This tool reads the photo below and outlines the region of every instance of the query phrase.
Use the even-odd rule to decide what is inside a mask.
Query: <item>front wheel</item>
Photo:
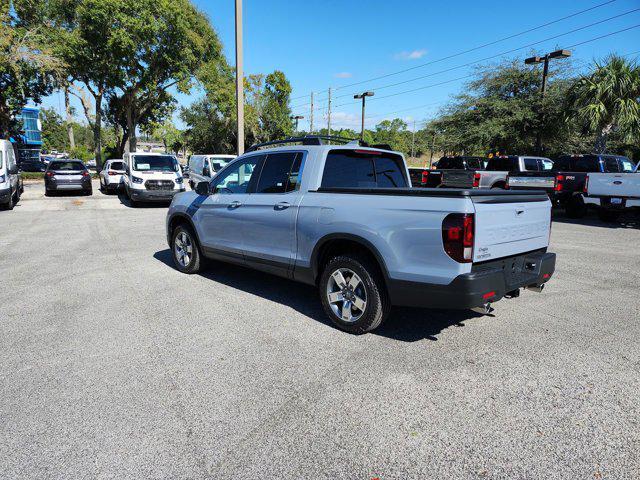
[[[389,314],[391,305],[378,267],[369,258],[356,254],[346,254],[332,258],[325,267],[319,283],[320,296],[325,313],[338,328],[353,334],[362,334],[373,330],[380,326]]]
[[[198,273],[201,269],[201,255],[196,238],[191,229],[183,225],[179,225],[173,233],[171,245],[172,255],[176,268],[183,273],[192,274]]]
[[[15,203],[15,194],[10,194],[9,197],[8,202],[3,205],[1,205],[1,208],[5,210],[13,210]]]

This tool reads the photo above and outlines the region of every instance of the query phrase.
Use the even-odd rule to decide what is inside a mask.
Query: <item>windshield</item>
[[[178,162],[174,156],[166,155],[133,155],[134,170],[139,171],[151,171],[174,172],[178,172]]]
[[[621,169],[622,172],[633,172],[635,169],[635,165],[628,159],[624,157],[621,157],[620,159],[619,157]]]
[[[58,171],[75,171],[84,170],[85,168],[84,164],[80,162],[76,161],[55,161],[50,164],[50,169]]]
[[[216,157],[209,157],[210,162],[212,167],[214,171],[218,171],[228,164],[234,158]]]
[[[122,171],[126,168],[124,168],[124,163],[120,161],[116,162],[112,162],[109,169],[114,170]]]

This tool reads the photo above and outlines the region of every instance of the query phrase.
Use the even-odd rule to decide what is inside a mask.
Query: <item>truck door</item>
[[[245,260],[257,268],[275,273],[285,274],[290,267],[296,242],[295,227],[299,201],[301,196],[299,191],[304,153],[292,151],[268,154],[260,173],[255,190],[247,199],[243,207],[244,229],[243,235]]]

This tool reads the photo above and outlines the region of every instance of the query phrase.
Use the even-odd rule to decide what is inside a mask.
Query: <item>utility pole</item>
[[[332,100],[331,95],[332,91],[330,86],[328,92],[328,136],[331,136],[331,114]]]
[[[364,134],[365,112],[365,103],[366,97],[374,96],[374,92],[370,91],[366,91],[361,94],[354,95],[354,99],[361,99],[362,101],[361,131],[360,140],[364,142]]]
[[[314,94],[315,93],[311,92],[310,101],[310,130],[309,134],[313,134],[314,111]]]
[[[536,146],[537,154],[541,155],[543,153],[542,138],[542,131],[544,123],[544,99],[546,90],[549,66],[549,60],[556,58],[567,58],[571,56],[571,51],[567,50],[556,50],[558,51],[550,52],[542,57],[538,56],[532,57],[525,59],[524,63],[528,65],[543,63],[543,71],[541,87],[541,103],[539,115],[539,126],[536,138]]]
[[[429,169],[433,168],[432,167],[433,156],[435,147],[435,141],[436,135],[434,131],[432,142],[431,150],[430,152]]]
[[[242,0],[235,0],[235,14],[236,44],[236,91],[237,113],[237,154],[241,156],[244,152],[244,102],[243,79],[243,43],[242,20]]]
[[[415,158],[414,155],[415,139],[415,135],[416,123],[414,119],[413,123],[412,142],[411,154],[411,158]]]

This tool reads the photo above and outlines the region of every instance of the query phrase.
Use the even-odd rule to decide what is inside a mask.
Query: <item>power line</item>
[[[419,68],[459,56],[520,36],[577,16],[610,4],[618,0],[609,0],[607,1],[565,16],[528,29],[478,46],[434,60],[402,70],[360,81],[336,87],[335,90],[341,89],[392,76]],[[289,100],[295,100],[303,98],[308,98],[308,95],[297,96]]]
[[[426,78],[458,69],[478,64],[485,61],[494,59],[541,43],[585,29],[640,10],[640,7],[627,12],[581,27],[541,40],[494,55],[460,65],[452,67],[417,78],[418,79]],[[452,82],[471,77],[473,73],[462,77],[442,82],[379,97],[374,97],[370,100],[377,100],[413,92]],[[573,48],[636,28],[640,25],[638,24],[617,31],[602,35],[565,47],[567,49]],[[414,79],[406,81],[374,88],[372,90],[378,90],[406,83],[417,79]],[[358,102],[349,102],[334,106],[334,108],[357,103]],[[333,98],[344,98],[352,94],[344,94]],[[322,106],[317,107],[322,109]]]
[[[635,12],[640,11],[640,7],[626,12],[577,28],[568,31],[560,34],[556,35],[519,47],[494,55],[460,65],[426,75],[391,84],[370,88],[375,91],[408,83],[442,73],[461,68],[511,53],[523,49],[531,47],[544,42],[548,41],[583,30],[621,17]],[[334,97],[337,99],[352,95],[350,94],[345,94]]]

